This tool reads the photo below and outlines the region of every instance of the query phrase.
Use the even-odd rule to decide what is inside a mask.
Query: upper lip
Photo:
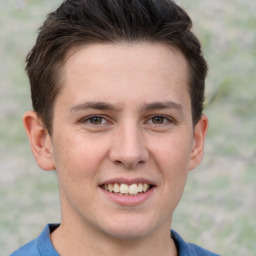
[[[134,184],[147,183],[147,184],[155,186],[157,184],[151,180],[150,180],[146,178],[135,178],[129,179],[122,177],[115,177],[117,178],[113,178],[103,181],[105,182],[100,183],[100,187],[101,185],[110,184],[116,184],[114,183],[121,184],[125,184],[129,185]]]

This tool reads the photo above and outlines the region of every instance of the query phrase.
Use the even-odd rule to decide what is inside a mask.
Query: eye
[[[90,116],[85,118],[81,120],[83,124],[87,124],[91,125],[96,126],[102,125],[107,123],[107,121],[104,117],[97,115],[92,115],[94,116]]]
[[[164,124],[171,123],[175,122],[172,120],[173,119],[164,115],[156,115],[152,117],[148,120],[148,122],[146,123],[158,125]]]
[[[166,118],[163,116],[155,116],[153,117],[152,118],[152,123],[155,124],[164,124],[162,123],[166,122]]]
[[[90,117],[88,120],[91,124],[95,125],[99,125],[102,124],[102,123],[104,119],[102,117],[98,116],[92,116],[94,117]]]

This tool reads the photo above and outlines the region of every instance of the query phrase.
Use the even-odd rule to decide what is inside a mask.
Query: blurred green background
[[[178,0],[177,2],[187,10],[194,22],[194,30],[203,43],[203,50],[210,68],[207,84],[205,113],[209,116],[210,126],[206,143],[204,160],[200,167],[190,173],[186,189],[181,202],[175,213],[172,228],[179,232],[187,240],[224,255],[256,255],[256,140],[255,132],[256,124],[256,2],[249,0],[234,0],[230,1],[220,0]],[[1,255],[7,255],[39,234],[46,223],[60,221],[60,212],[56,175],[52,172],[46,172],[39,170],[32,156],[22,123],[22,114],[31,108],[28,80],[24,71],[24,58],[35,42],[37,29],[41,24],[47,13],[57,7],[61,1],[53,0],[0,0],[0,136],[0,245]]]

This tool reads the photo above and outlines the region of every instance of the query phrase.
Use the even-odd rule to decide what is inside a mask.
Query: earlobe
[[[193,138],[193,143],[191,155],[190,159],[190,163],[189,170],[191,170],[198,166],[202,160],[204,151],[204,143],[208,126],[208,119],[206,115],[202,115],[201,119],[199,120],[194,129]]]
[[[51,170],[55,169],[54,161],[52,153],[52,145],[50,136],[47,130],[44,126],[41,120],[38,116],[34,111],[29,111],[24,114],[23,119],[23,123],[28,136],[33,154],[36,160],[39,167],[44,170]]]

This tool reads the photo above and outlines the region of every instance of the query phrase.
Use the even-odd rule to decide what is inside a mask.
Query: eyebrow
[[[90,109],[105,110],[116,111],[120,109],[118,108],[113,105],[106,102],[87,102],[73,106],[70,110],[70,112],[76,111],[80,111],[88,109]],[[150,111],[164,109],[175,109],[181,111],[183,110],[183,108],[181,104],[171,101],[169,101],[165,102],[155,102],[141,105],[141,111]]]
[[[75,111],[80,111],[88,109],[106,110],[109,110],[114,111],[118,109],[119,108],[117,108],[111,104],[104,102],[84,102],[86,103],[79,104],[75,106],[70,109],[70,112]]]
[[[164,109],[175,109],[181,111],[183,111],[183,108],[181,104],[171,101],[168,101],[166,102],[155,102],[147,104],[142,105],[142,108],[140,108],[144,111],[148,111]]]

